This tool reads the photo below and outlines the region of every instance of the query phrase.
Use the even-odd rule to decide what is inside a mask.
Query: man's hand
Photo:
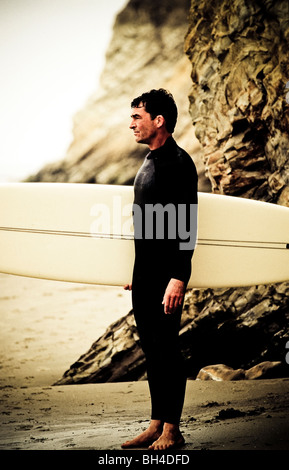
[[[182,281],[172,278],[169,283],[166,289],[163,300],[165,314],[169,314],[174,313],[177,308],[177,307],[181,305],[183,301],[185,292],[185,283]]]
[[[124,290],[132,290],[132,284],[127,284],[124,286]]]

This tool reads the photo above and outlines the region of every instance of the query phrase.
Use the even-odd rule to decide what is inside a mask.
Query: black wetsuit
[[[190,277],[193,249],[180,250],[180,239],[177,233],[173,240],[168,235],[168,227],[161,239],[154,234],[153,238],[145,239],[145,209],[150,205],[160,203],[163,207],[172,203],[177,209],[179,204],[185,204],[189,210],[191,204],[197,204],[197,174],[195,166],[190,156],[176,144],[173,138],[169,137],[163,146],[150,152],[147,156],[135,179],[134,187],[135,193],[134,204],[141,208],[143,217],[140,222],[134,213],[135,232],[137,236],[135,240],[135,261],[132,286],[132,297],[134,313],[140,337],[142,347],[146,356],[148,380],[150,388],[152,404],[152,411],[151,418],[165,422],[178,424],[181,416],[185,392],[186,378],[182,356],[180,352],[178,337],[182,306],[173,314],[165,314],[162,302],[166,288],[171,278],[182,280],[186,285]],[[142,223],[140,227],[136,224]]]

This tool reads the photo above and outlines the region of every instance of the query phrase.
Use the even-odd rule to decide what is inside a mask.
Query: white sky
[[[0,178],[0,182],[9,181],[16,181],[38,170],[46,163],[63,157],[72,139],[72,115],[85,104],[87,99],[97,88],[99,75],[103,67],[106,50],[110,40],[115,16],[126,4],[128,0],[0,0]]]

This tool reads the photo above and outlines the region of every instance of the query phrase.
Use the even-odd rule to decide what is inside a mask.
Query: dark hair
[[[144,93],[140,96],[136,98],[132,101],[131,106],[133,108],[139,107],[140,103],[144,105],[146,111],[151,115],[151,119],[155,119],[156,115],[161,115],[165,118],[166,128],[169,133],[173,133],[176,124],[177,118],[178,113],[176,104],[173,97],[171,93],[166,90],[161,88],[157,90],[154,89],[148,92]]]

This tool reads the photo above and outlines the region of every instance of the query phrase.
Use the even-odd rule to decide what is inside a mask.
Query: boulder
[[[216,365],[206,366],[201,369],[197,375],[196,380],[207,380],[224,381],[228,381],[245,380],[245,370],[241,369],[234,370],[234,369],[223,364],[218,364]]]
[[[201,369],[197,375],[196,380],[205,380],[226,381],[249,380],[276,378],[283,376],[282,365],[282,361],[271,362],[273,361],[265,361],[260,363],[247,370],[241,369],[237,369],[235,370],[231,367],[221,364],[206,366]]]
[[[276,361],[274,362],[270,361],[266,361],[261,363],[254,366],[245,372],[246,379],[252,380],[260,379],[277,378],[281,376],[282,378],[283,374],[282,369],[284,366],[281,361]]]

